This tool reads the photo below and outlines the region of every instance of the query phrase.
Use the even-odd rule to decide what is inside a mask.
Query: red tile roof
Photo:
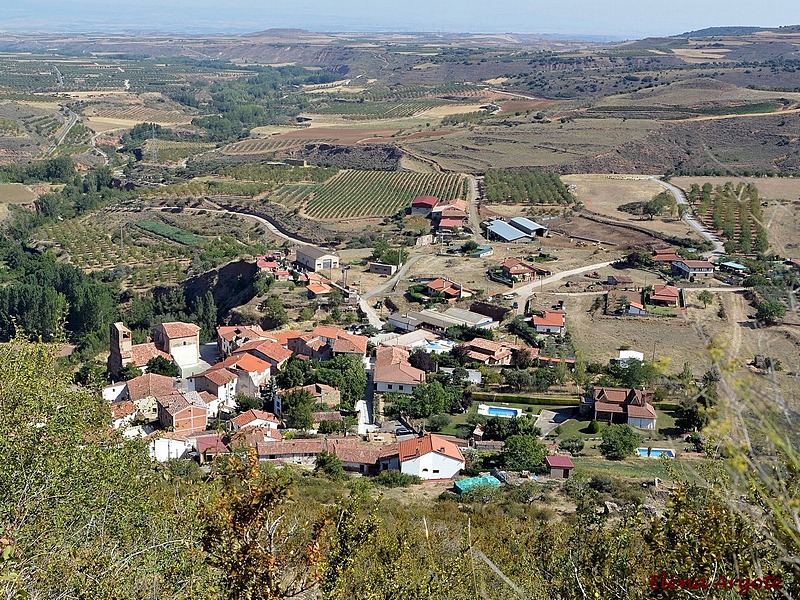
[[[405,462],[426,454],[434,452],[462,462],[464,458],[458,446],[452,442],[439,436],[430,434],[424,436],[403,441],[399,443],[399,452],[400,462]]]
[[[672,297],[677,300],[679,296],[679,288],[675,286],[667,285],[655,285],[653,289],[653,296],[657,296]]]
[[[373,378],[375,382],[406,384],[412,385],[425,382],[426,376],[425,372],[406,363],[394,363],[396,364],[376,365],[374,369]]]
[[[205,411],[207,408],[205,402],[203,402],[200,396],[197,392],[182,392],[176,391],[169,395],[156,398],[158,404],[162,406],[169,414],[173,416],[191,406],[202,407]]]
[[[234,424],[239,428],[248,427],[252,423],[258,420],[261,420],[266,422],[279,423],[279,421],[275,415],[271,413],[255,409],[251,409],[230,420]]]
[[[407,363],[410,353],[402,347],[394,346],[380,346],[375,349],[375,366],[380,366],[392,364]]]
[[[332,288],[325,284],[315,283],[311,283],[305,288],[310,292],[315,295],[320,295],[330,293]]]
[[[533,322],[534,326],[553,327],[563,327],[565,323],[566,317],[565,313],[561,311],[544,310],[542,316],[533,316]]]
[[[466,217],[449,217],[449,216],[441,219],[438,226],[439,229],[458,228],[463,227]]]
[[[126,401],[117,402],[111,405],[112,416],[113,420],[120,419],[135,414],[137,409],[133,402],[129,400],[124,400]]]
[[[262,373],[270,370],[271,364],[247,352],[234,354],[223,361],[212,366],[207,370],[227,369],[238,370],[250,373]]]
[[[547,465],[551,468],[563,468],[570,469],[574,468],[574,465],[570,458],[566,456],[550,455],[546,457]]]
[[[438,197],[430,196],[421,196],[413,199],[411,206],[415,208],[426,208],[431,209],[438,205],[439,201]]]
[[[333,350],[337,353],[359,354],[363,355],[367,352],[368,337],[341,332],[334,343]]]
[[[281,332],[275,332],[273,331],[269,332],[268,336],[280,345],[285,347],[288,343],[289,340],[298,338],[301,335],[299,331],[293,330]]]
[[[176,322],[170,322],[168,323],[162,323],[161,326],[169,339],[173,339],[187,337],[192,337],[199,333],[200,327],[192,323]]]
[[[238,376],[225,368],[212,368],[200,374],[191,376],[191,379],[205,378],[212,383],[218,386],[224,385],[238,378]]]
[[[259,325],[254,325],[252,326],[218,326],[217,331],[218,337],[230,341],[238,338],[250,340],[268,337],[266,333]]]
[[[312,418],[314,423],[319,423],[323,421],[343,421],[342,415],[340,411],[321,411],[312,413]]]
[[[271,361],[280,364],[292,356],[292,352],[278,343],[270,340],[255,340],[241,346],[233,355],[236,356],[252,351],[256,351],[265,356]]]
[[[215,455],[226,454],[230,452],[222,437],[215,435],[214,436],[208,435],[206,436],[199,436],[195,438],[195,445],[196,449],[199,454]]]
[[[149,397],[155,397],[169,395],[173,390],[173,378],[157,374],[148,373],[127,381],[128,395],[130,399],[134,401],[143,399]]]
[[[147,363],[151,359],[160,356],[172,362],[172,356],[158,349],[154,343],[150,342],[150,343],[137,344],[132,346],[131,351],[131,356],[133,360],[133,364],[138,367],[145,367]]]

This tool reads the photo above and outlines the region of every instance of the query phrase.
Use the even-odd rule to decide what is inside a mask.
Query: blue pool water
[[[452,349],[453,345],[451,344],[436,342],[428,342],[423,348],[429,352],[436,352],[443,353],[448,352]]]
[[[515,409],[506,408],[490,406],[487,411],[489,416],[497,416],[511,418],[519,416],[519,411]]]
[[[670,458],[675,458],[675,454],[674,450],[668,449],[658,449],[652,448],[650,452],[649,456],[657,458],[663,454]],[[648,457],[648,448],[638,448],[637,451],[638,455],[642,457]]]

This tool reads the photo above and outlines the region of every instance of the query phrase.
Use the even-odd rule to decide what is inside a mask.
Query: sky
[[[785,0],[638,0],[403,0],[399,2],[378,0],[0,0],[0,30],[109,31],[192,33],[241,33],[276,28],[297,28],[320,32],[397,31],[494,33],[531,33],[605,37],[623,39],[673,35],[706,27],[739,25],[771,27],[800,24],[800,2]]]

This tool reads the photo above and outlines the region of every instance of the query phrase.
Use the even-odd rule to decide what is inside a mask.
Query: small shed
[[[459,494],[467,493],[477,487],[484,486],[489,486],[497,488],[501,487],[501,483],[495,476],[487,475],[489,476],[474,477],[454,482],[454,487]]]
[[[567,456],[551,455],[546,457],[546,462],[550,472],[550,477],[568,479],[571,472],[575,467],[571,459]]]

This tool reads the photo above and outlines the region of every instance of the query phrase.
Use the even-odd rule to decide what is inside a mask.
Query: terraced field
[[[291,208],[297,208],[310,217],[327,220],[354,218],[379,217],[391,215],[408,206],[415,197],[422,195],[433,195],[443,200],[466,197],[468,190],[468,181],[460,174],[361,171],[345,170],[321,184],[304,184],[283,186],[270,199]]]
[[[336,138],[311,138],[293,139],[284,138],[276,139],[248,139],[228,145],[221,149],[220,152],[227,155],[247,155],[271,153],[309,144],[331,143],[336,141]]]
[[[348,120],[363,120],[386,119],[410,117],[424,112],[433,108],[448,104],[443,101],[427,100],[419,100],[415,101],[393,102],[346,102],[332,103],[326,107],[314,110],[316,114],[333,115],[339,115]]]
[[[144,106],[132,106],[128,107],[100,107],[91,109],[86,111],[87,116],[97,119],[105,119],[119,121],[141,123],[177,124],[190,122],[192,117],[177,111],[169,111],[155,109]]]

